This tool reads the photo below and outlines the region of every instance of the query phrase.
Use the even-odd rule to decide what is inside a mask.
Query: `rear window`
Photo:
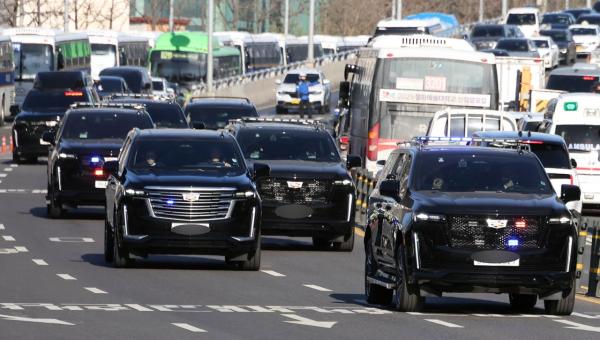
[[[228,107],[218,107],[196,106],[188,106],[185,111],[186,115],[189,117],[192,127],[196,124],[203,123],[206,129],[216,130],[225,127],[229,122],[229,120],[239,119],[243,117],[257,117],[258,115],[255,109],[251,107],[236,106]]]
[[[548,89],[565,91],[570,92],[591,92],[593,84],[598,81],[598,77],[594,76],[576,75],[550,75],[546,87]]]
[[[572,34],[573,35],[593,35],[593,36],[598,34],[597,30],[596,30],[592,28],[571,28],[570,31]]]
[[[145,103],[146,109],[155,124],[159,128],[189,128],[183,112],[178,104],[156,103]]]
[[[540,32],[540,35],[552,37],[555,42],[558,41],[566,41],[567,39],[567,34],[563,31],[544,31]]]
[[[299,82],[299,74],[287,74],[284,80],[284,83],[290,83],[295,84]],[[319,74],[307,74],[307,81],[313,83],[319,82]]]
[[[28,93],[23,104],[23,110],[30,112],[64,112],[73,104],[77,102],[90,102],[90,99],[86,91],[78,90],[41,91],[37,90],[30,90]]]
[[[472,32],[471,36],[476,38],[485,37],[500,37],[504,36],[504,30],[502,27],[496,26],[487,26],[489,27],[483,26],[484,27],[479,26],[481,27],[475,27]]]
[[[521,14],[513,13],[508,16],[506,24],[519,25],[535,25],[536,23],[536,18],[535,14],[529,14],[523,13]]]
[[[555,144],[544,143],[542,144],[531,144],[531,149],[534,154],[538,157],[545,168],[571,169],[570,161],[568,152],[563,145]]]
[[[153,90],[160,91],[164,91],[164,85],[163,81],[154,81],[152,82],[153,86]]]
[[[134,128],[147,129],[153,128],[152,122],[146,115],[110,113],[105,113],[101,114],[95,113],[91,114],[85,113],[73,113],[68,116],[62,131],[61,138],[65,139],[84,140],[113,139],[124,140],[128,132]]]
[[[102,71],[101,70],[100,75],[105,75],[118,76],[123,78],[127,84],[129,89],[134,93],[141,93],[142,87],[142,76],[140,72],[131,71],[127,70],[111,69],[106,69]]]
[[[104,92],[118,93],[123,92],[123,88],[122,83],[120,80],[112,79],[101,79],[99,85],[98,90]]]
[[[500,40],[495,48],[499,49],[503,49],[509,51],[517,51],[524,52],[529,51],[529,46],[527,40]]]
[[[595,25],[600,24],[600,15],[594,15],[592,16],[581,16],[577,19],[577,23],[580,24],[593,24]]]
[[[563,15],[544,15],[542,19],[542,24],[563,24],[567,25],[570,24],[569,16]]]

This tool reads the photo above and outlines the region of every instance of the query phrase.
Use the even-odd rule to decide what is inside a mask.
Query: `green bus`
[[[206,82],[206,78],[208,43],[208,37],[206,33],[198,32],[174,32],[161,34],[157,39],[155,47],[149,51],[149,65],[152,76],[165,78],[167,81],[176,83],[188,89],[195,84]],[[220,79],[242,74],[241,55],[238,49],[231,47],[221,46],[217,39],[213,39],[213,73],[214,79]]]

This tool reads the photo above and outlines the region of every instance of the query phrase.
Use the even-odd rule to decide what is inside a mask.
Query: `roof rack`
[[[227,96],[193,96],[189,98],[189,103],[193,103],[194,101],[206,99],[237,99],[245,101],[250,104],[252,104],[252,103],[249,98],[245,97]]]
[[[109,96],[111,100],[112,99],[148,99],[160,101],[167,101],[172,99],[166,96],[152,94],[142,93],[133,93],[129,94],[125,93],[114,93]]]
[[[113,103],[101,102],[97,103],[81,102],[76,102],[70,105],[70,109],[93,108],[119,108],[126,109],[145,110],[145,104],[133,103]]]
[[[314,126],[318,128],[323,127],[324,123],[320,120],[306,119],[277,118],[256,117],[244,117],[237,119],[233,119],[229,121],[230,124],[241,123],[243,124],[248,123],[277,123],[292,124],[308,126]]]
[[[531,152],[531,147],[529,143],[518,138],[497,138],[493,137],[489,138],[479,137],[446,137],[424,136],[412,138],[412,144],[420,148],[433,142],[437,145],[452,145],[456,144],[467,145],[480,145],[483,143],[490,143],[488,144],[495,147],[510,148],[508,147],[515,148],[521,153],[526,152]],[[400,141],[397,146],[403,146],[408,142]],[[521,133],[518,137],[522,137]]]

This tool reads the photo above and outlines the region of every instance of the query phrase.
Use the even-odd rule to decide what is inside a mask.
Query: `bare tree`
[[[110,30],[115,29],[120,29],[120,27],[114,27],[116,21],[129,13],[129,0],[109,0],[106,7],[102,13],[101,17],[98,19],[102,19],[102,25]]]
[[[0,4],[0,26],[6,26],[13,27],[17,26],[17,18],[20,1],[18,0],[3,0]]]
[[[130,15],[144,18],[150,26],[151,31],[156,31],[159,25],[160,19],[164,17],[164,14],[167,9],[169,5],[167,0],[146,0],[144,8],[135,8],[135,13],[131,13]]]

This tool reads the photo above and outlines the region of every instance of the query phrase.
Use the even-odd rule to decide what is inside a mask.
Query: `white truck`
[[[543,59],[539,58],[513,57],[496,57],[496,65],[498,77],[499,101],[501,109],[505,111],[524,111],[528,110],[530,101],[529,94],[531,90],[545,89],[545,68]]]

